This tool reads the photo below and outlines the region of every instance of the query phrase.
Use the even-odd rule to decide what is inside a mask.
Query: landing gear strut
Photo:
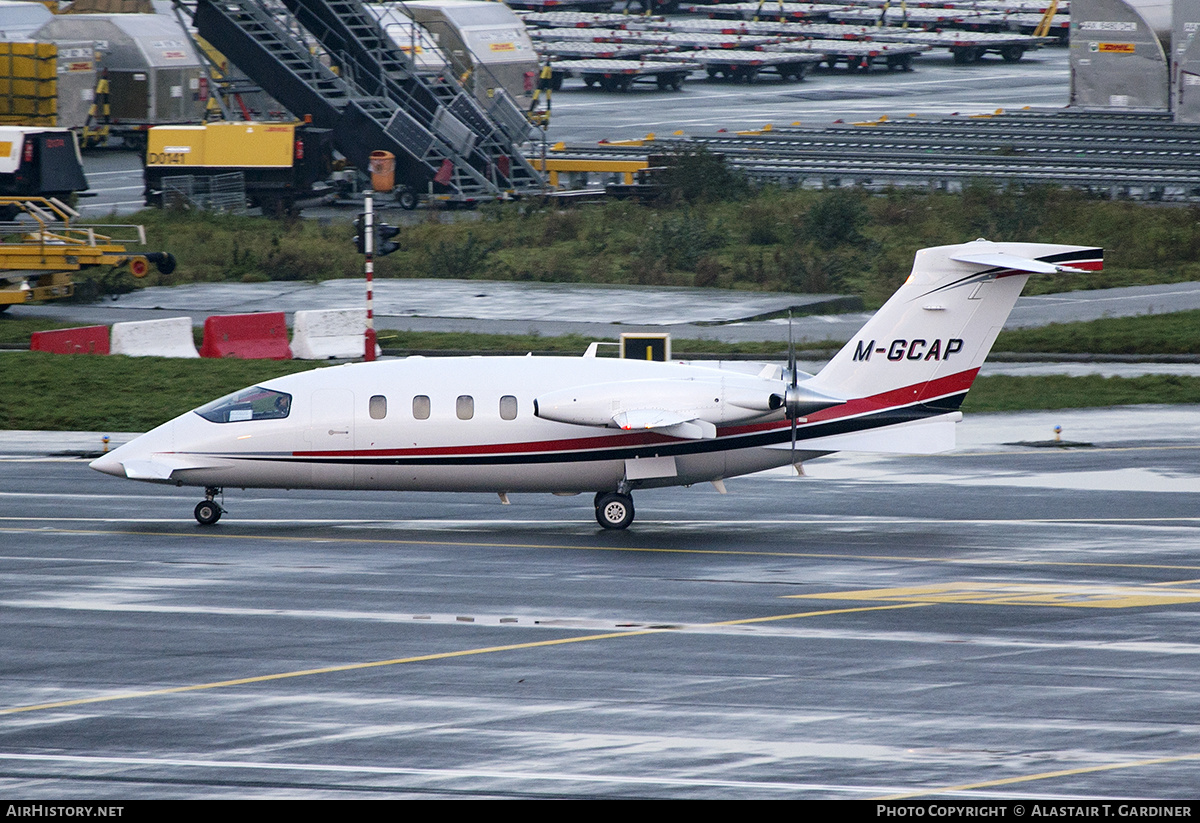
[[[606,529],[619,530],[627,528],[633,521],[635,515],[632,497],[628,493],[616,492],[601,492],[596,494],[594,503],[597,522]]]
[[[211,526],[218,522],[225,509],[213,499],[223,492],[219,487],[207,487],[205,491],[205,500],[200,502],[194,509],[194,515],[198,523],[202,526]]]

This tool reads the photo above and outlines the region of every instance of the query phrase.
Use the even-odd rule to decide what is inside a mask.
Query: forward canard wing
[[[198,469],[216,469],[228,467],[231,461],[207,456],[164,453],[155,453],[143,458],[121,458],[113,453],[108,453],[89,464],[92,468],[105,473],[137,480],[156,482],[170,482],[176,480],[175,473]]]

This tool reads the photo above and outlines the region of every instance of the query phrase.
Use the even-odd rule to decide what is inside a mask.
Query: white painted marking
[[[359,621],[422,626],[452,626],[467,630],[478,627],[568,631],[591,633],[653,631],[664,634],[781,637],[802,639],[808,641],[825,640],[919,644],[954,643],[959,646],[989,649],[1112,652],[1163,655],[1200,656],[1200,643],[1141,640],[1114,641],[1110,639],[1042,641],[1008,637],[874,629],[826,628],[802,619],[732,625],[688,624],[671,620],[582,618],[569,616],[537,615],[520,616],[518,624],[500,622],[502,615],[475,615],[475,622],[459,621],[456,614],[366,612],[346,610],[264,609],[173,605],[145,602],[121,602],[121,598],[145,598],[148,592],[131,588],[126,591],[100,590],[46,591],[29,600],[16,599],[0,601],[0,607],[12,609],[134,614],[203,615],[284,618],[304,620]],[[803,602],[783,601],[780,613],[797,613],[831,611],[854,607],[845,601],[812,599]],[[196,586],[212,582],[166,578],[155,587],[178,585]],[[953,608],[950,604],[929,608]]]
[[[496,770],[440,769],[334,764],[261,762],[234,760],[203,760],[174,758],[112,757],[0,753],[0,760],[23,762],[67,763],[85,766],[190,768],[343,774],[355,774],[422,777],[439,780],[467,780],[492,779],[497,780],[567,782],[621,785],[659,785],[687,787],[727,788],[743,790],[791,792],[833,792],[856,795],[886,795],[912,791],[912,786],[850,786],[831,784],[722,780],[624,775],[606,775]],[[1042,797],[1023,790],[1019,797]],[[487,788],[479,788],[480,794],[488,794]],[[987,796],[996,796],[993,790]],[[964,791],[962,796],[972,796]]]
[[[30,492],[0,492],[0,498],[43,498],[66,499],[94,500],[99,502],[125,500],[135,501],[158,500],[180,501],[184,498],[180,495],[119,494],[52,493]]]

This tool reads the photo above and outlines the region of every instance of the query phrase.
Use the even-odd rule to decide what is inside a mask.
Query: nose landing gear
[[[224,512],[223,507],[214,500],[216,496],[222,494],[222,489],[215,487],[207,487],[205,491],[205,500],[198,503],[194,510],[195,519],[202,526],[210,526],[216,524]]]

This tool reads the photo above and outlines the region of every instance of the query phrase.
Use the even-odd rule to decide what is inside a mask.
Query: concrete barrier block
[[[200,352],[201,357],[214,358],[231,357],[245,359],[292,359],[292,353],[288,343],[285,316],[281,311],[254,314],[211,316],[205,320],[204,336]]]
[[[193,337],[191,317],[178,317],[157,320],[114,323],[111,329],[110,353],[131,356],[152,356],[182,358],[199,358]]]
[[[312,360],[331,359],[350,359],[363,357],[365,348],[366,309],[344,309],[299,311],[294,314],[292,348],[295,358]],[[376,354],[381,353],[377,345]]]
[[[31,332],[30,351],[43,351],[61,354],[96,354],[105,355],[109,353],[109,331],[107,326],[100,325],[47,331]]]

